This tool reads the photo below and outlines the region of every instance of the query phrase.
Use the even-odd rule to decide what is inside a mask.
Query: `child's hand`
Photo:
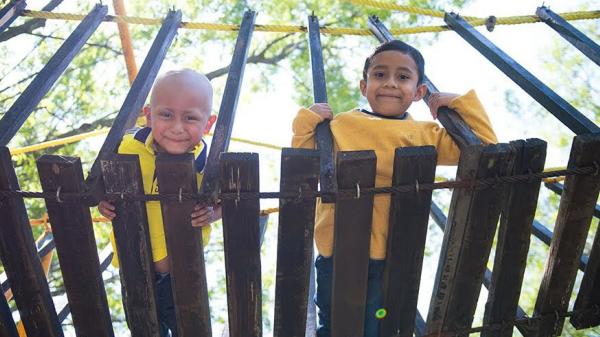
[[[459,95],[451,93],[435,92],[437,93],[431,93],[430,95],[428,104],[433,118],[437,120],[438,113],[438,109],[443,106],[448,106],[453,99],[459,96]]]
[[[197,204],[194,209],[191,215],[192,221],[192,226],[197,227],[202,227],[208,225],[217,220],[221,218],[222,214],[222,210],[220,205],[207,206],[201,204]]]
[[[111,203],[107,201],[103,200],[99,202],[98,208],[99,212],[108,219],[113,220],[116,215],[115,210],[115,206]]]
[[[328,104],[326,103],[315,103],[308,109],[314,112],[320,116],[324,119],[331,119],[333,118],[333,114],[332,110]]]

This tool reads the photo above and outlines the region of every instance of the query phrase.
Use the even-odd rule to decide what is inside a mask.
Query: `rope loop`
[[[62,186],[60,186],[57,188],[56,195],[56,199],[58,203],[63,203],[63,201],[60,197],[60,194]]]

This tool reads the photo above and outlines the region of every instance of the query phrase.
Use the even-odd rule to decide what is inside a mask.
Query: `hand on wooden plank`
[[[331,107],[326,103],[315,103],[308,109],[314,112],[320,116],[324,119],[332,119],[333,117],[333,113]]]
[[[104,216],[110,220],[114,220],[113,219],[116,215],[115,210],[115,206],[111,203],[109,201],[103,200],[99,202],[98,208],[99,212]]]
[[[197,227],[201,227],[209,225],[222,217],[222,209],[220,204],[211,205],[209,206],[201,204],[197,204],[194,209],[191,215],[192,221],[192,226]]]
[[[437,119],[438,109],[443,106],[449,106],[450,102],[454,99],[460,95],[452,93],[436,92],[435,93],[431,93],[429,98],[428,105],[433,119]]]

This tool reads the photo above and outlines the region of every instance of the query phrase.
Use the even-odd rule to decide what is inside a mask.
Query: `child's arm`
[[[98,208],[99,212],[104,216],[110,220],[113,220],[116,215],[115,210],[115,206],[111,203],[107,201],[103,200],[99,202]]]
[[[211,206],[201,205],[203,204],[197,204],[194,209],[191,215],[192,221],[192,226],[197,227],[201,227],[209,225],[222,217],[222,209],[220,204],[216,204]]]
[[[448,93],[432,93],[429,100],[429,106],[433,117],[437,119],[437,111],[439,107],[446,106],[456,111],[484,144],[490,144],[497,143],[497,138],[494,132],[489,119],[485,110],[478,98],[474,90],[471,90],[464,95],[460,96],[456,94]]]
[[[293,134],[292,143],[292,147],[299,148],[306,148],[315,149],[315,129],[317,125],[324,120],[333,118],[333,112],[327,103],[316,103],[308,109],[304,108],[300,109],[292,124]]]

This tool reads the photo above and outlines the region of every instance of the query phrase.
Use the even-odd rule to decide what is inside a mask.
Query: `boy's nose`
[[[389,87],[396,88],[398,87],[398,83],[396,81],[393,77],[391,77],[385,82],[385,86]]]

